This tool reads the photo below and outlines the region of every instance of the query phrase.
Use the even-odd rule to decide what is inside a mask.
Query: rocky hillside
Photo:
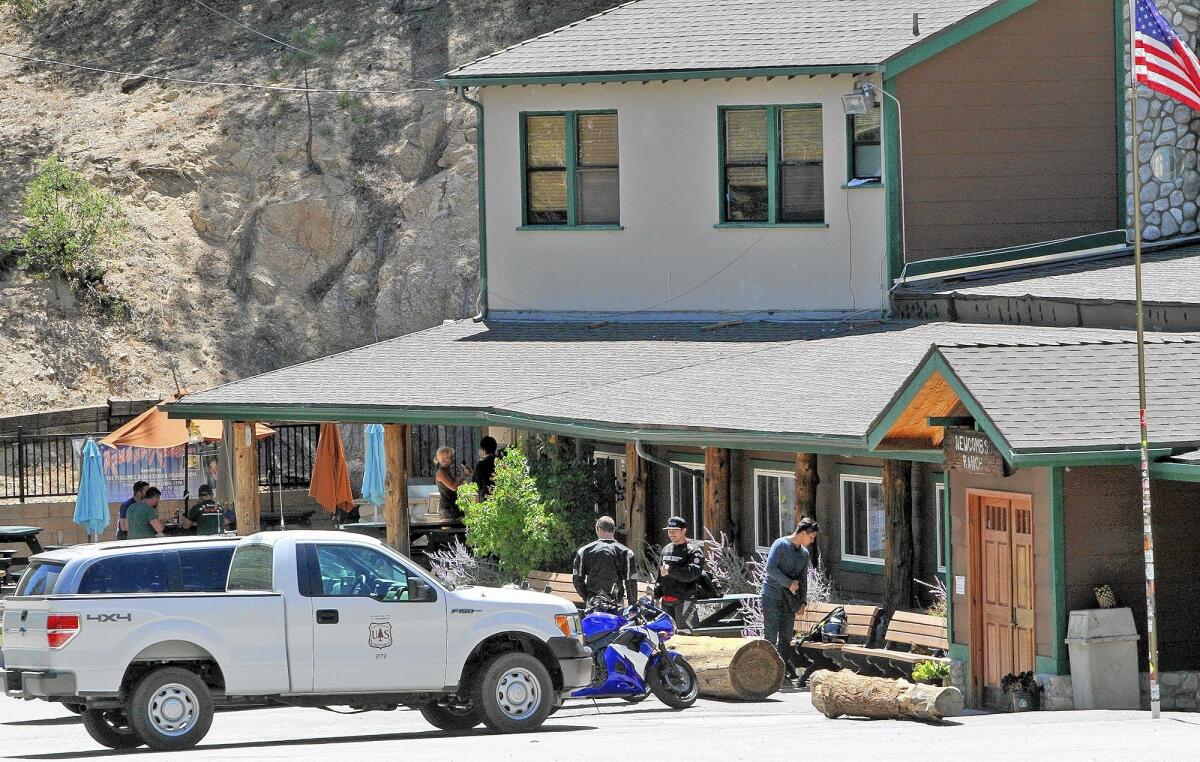
[[[53,153],[119,197],[130,222],[126,243],[110,252],[108,284],[135,305],[131,320],[105,323],[80,310],[67,290],[11,270],[0,275],[0,414],[86,403],[173,389],[173,366],[182,385],[194,389],[419,329],[474,312],[477,295],[477,217],[474,112],[432,83],[441,73],[465,61],[616,4],[608,0],[287,0],[250,4],[205,0],[207,6],[316,54],[307,64],[310,87],[408,91],[398,94],[312,94],[312,161],[305,150],[310,124],[305,96],[100,75],[0,58],[0,238],[18,233],[20,194],[41,160]],[[0,50],[110,69],[225,82],[304,85],[304,57],[243,29],[191,0],[51,0],[31,19],[22,20],[0,0]]]

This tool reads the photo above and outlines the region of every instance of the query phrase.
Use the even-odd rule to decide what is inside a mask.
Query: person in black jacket
[[[637,602],[637,585],[635,577],[636,562],[633,551],[615,540],[616,523],[611,517],[603,516],[595,524],[597,540],[580,548],[574,558],[572,580],[576,591],[586,604],[598,596],[603,596],[619,606],[623,598],[630,604]]]
[[[680,630],[690,629],[696,601],[699,596],[699,583],[703,570],[703,556],[700,548],[690,544],[687,537],[687,522],[681,517],[670,517],[665,528],[670,542],[661,550],[661,566],[659,571],[658,590],[664,608]]]

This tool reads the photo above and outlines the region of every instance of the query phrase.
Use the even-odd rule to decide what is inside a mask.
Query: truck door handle
[[[337,624],[339,621],[339,611],[335,609],[323,609],[316,611],[316,622],[319,624]]]

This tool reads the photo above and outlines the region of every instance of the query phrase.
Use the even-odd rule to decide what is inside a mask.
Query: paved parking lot
[[[1200,714],[1170,713],[1155,723],[1143,712],[1085,712],[966,716],[939,726],[901,721],[827,720],[813,709],[806,692],[790,691],[761,704],[738,704],[702,700],[690,710],[675,713],[651,699],[634,706],[623,702],[571,703],[548,721],[541,732],[518,736],[498,736],[479,730],[453,737],[430,728],[417,712],[403,711],[342,716],[313,709],[259,709],[218,713],[208,737],[195,749],[175,755],[178,759],[361,759],[480,760],[663,759],[686,760],[799,759],[977,760],[1024,758],[1086,760],[1195,760],[1200,758]],[[119,754],[95,745],[75,717],[51,704],[0,699],[0,757],[29,760],[89,759]],[[144,749],[120,754],[165,758]]]

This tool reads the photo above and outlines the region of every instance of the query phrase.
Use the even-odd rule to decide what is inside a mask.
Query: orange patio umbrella
[[[114,448],[123,446],[156,449],[177,447],[188,443],[189,435],[185,420],[169,418],[158,406],[153,406],[101,440],[99,444]],[[222,434],[222,422],[210,420],[193,420],[205,441],[220,441]],[[274,430],[262,424],[256,424],[256,438],[261,439],[274,435]],[[183,395],[164,399],[160,404],[174,401]]]
[[[349,510],[354,506],[353,497],[344,449],[336,424],[323,422],[320,429],[317,451],[313,467],[308,494],[327,511],[331,513],[338,509]]]

